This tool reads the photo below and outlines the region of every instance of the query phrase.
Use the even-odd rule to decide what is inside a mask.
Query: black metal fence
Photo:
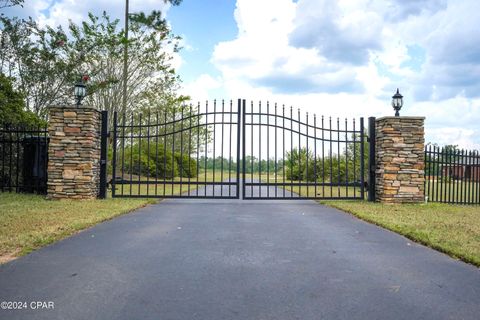
[[[47,187],[48,135],[47,127],[38,127],[32,128],[4,125],[0,127],[0,191],[19,192],[46,194]]]
[[[461,204],[480,204],[480,155],[478,151],[459,150],[449,147],[439,147],[430,145],[425,147],[425,193],[428,201],[435,202]]]
[[[243,101],[243,198],[248,199],[364,199],[365,159],[365,138],[363,117],[358,123],[354,120],[325,118],[301,112],[290,107],[274,104],[250,103],[248,107]]]

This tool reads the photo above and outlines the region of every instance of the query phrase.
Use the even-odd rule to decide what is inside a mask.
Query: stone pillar
[[[50,138],[48,150],[48,169],[47,198],[52,199],[94,199],[98,196],[99,185],[101,126],[101,113],[95,109],[86,107],[49,107],[49,134]]]
[[[376,168],[375,172],[376,182],[376,199],[381,202],[388,203],[412,203],[424,201],[424,117],[384,117],[376,120]]]

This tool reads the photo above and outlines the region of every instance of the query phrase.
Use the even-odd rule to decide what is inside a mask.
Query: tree
[[[361,149],[361,138],[360,134],[352,134],[349,142],[347,146],[346,158],[348,165],[349,180],[351,181],[355,180],[360,181],[361,171],[360,160],[362,156]],[[363,141],[363,150],[364,168],[363,177],[366,182],[368,178],[368,170],[366,170],[368,164],[369,158],[369,143],[366,138]],[[365,131],[362,136],[367,137],[367,133]]]
[[[23,7],[23,4],[24,0],[0,0],[0,9],[11,7],[19,5]]]
[[[311,151],[305,148],[297,149],[299,148],[295,148],[291,151],[287,152],[285,164],[286,170],[286,177],[288,180],[311,181],[315,181],[314,170],[314,159],[313,155]],[[307,164],[309,165],[307,170]]]
[[[70,22],[67,33],[62,28],[40,27],[33,19],[24,20],[2,16],[0,21],[3,26],[0,41],[0,70],[15,79],[14,85],[24,94],[27,108],[42,116],[46,116],[46,106],[57,104],[69,104],[73,102],[72,91],[73,85],[83,74],[88,73],[92,80],[87,87],[89,96],[83,102],[98,109],[117,111],[121,105],[123,79],[121,69],[123,58],[122,51],[126,44],[130,51],[128,70],[128,111],[145,108],[178,108],[188,97],[178,96],[176,92],[179,87],[180,80],[171,66],[172,53],[179,51],[179,37],[173,35],[161,13],[155,11],[148,15],[142,14],[131,14],[130,35],[127,41],[123,30],[118,27],[119,19],[113,20],[105,12],[99,17],[89,13],[88,20],[78,25]]]
[[[26,108],[42,117],[46,117],[46,107],[55,104],[63,104],[71,100],[72,86],[77,68],[82,64],[82,55],[71,50],[71,45],[67,44],[67,36],[60,27],[56,30],[49,27],[45,29],[40,28],[36,22],[31,19],[25,20],[1,16],[0,21],[3,26],[0,42],[0,62],[1,72],[15,79],[14,86],[24,95]]]
[[[172,34],[167,24],[159,12],[154,11],[151,15],[139,14],[130,14],[129,36],[128,40],[125,39],[123,30],[118,29],[118,20],[112,21],[106,13],[100,18],[90,15],[88,24],[83,24],[82,26],[70,25],[75,43],[85,42],[95,44],[95,49],[91,52],[84,68],[90,72],[96,86],[85,103],[100,108],[110,111],[121,111],[123,79],[122,72],[123,56],[122,51],[126,42],[129,50],[127,89],[127,111],[144,111],[149,110],[153,113],[157,111],[162,111],[168,108],[180,111],[180,106],[188,97],[177,96],[180,80],[171,66],[172,53],[179,51],[178,42],[180,38]]]
[[[0,125],[27,126],[45,125],[36,115],[29,111],[25,110],[24,99],[23,95],[19,92],[14,90],[12,86],[11,79],[0,73]]]

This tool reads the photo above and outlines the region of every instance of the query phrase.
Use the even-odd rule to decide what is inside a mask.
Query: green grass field
[[[284,188],[285,190],[293,192],[304,197],[321,198],[355,197],[359,198],[361,194],[360,187],[332,186],[322,186],[319,181],[317,186],[312,185],[306,186],[292,186],[288,184],[293,183],[297,183],[299,182],[306,183],[306,181],[293,181],[286,179],[281,175],[277,176],[276,181],[274,175],[270,175],[262,174],[263,175],[254,174],[252,179],[257,179],[262,181],[264,183],[277,183],[286,184],[278,187],[280,189]],[[250,180],[252,176],[249,174],[245,177]],[[307,182],[310,184],[315,184],[312,182]]]
[[[126,213],[155,201],[144,199],[116,199],[76,201],[68,200],[56,201],[46,200],[44,196],[26,194],[0,193],[0,264],[59,240],[98,223]]]
[[[216,170],[214,174],[212,170],[208,170],[200,173],[197,177],[190,178],[183,178],[177,177],[172,180],[168,180],[164,183],[162,179],[158,179],[157,184],[154,178],[140,177],[141,182],[146,182],[148,179],[151,183],[147,184],[138,182],[140,178],[137,176],[132,176],[131,183],[116,185],[116,195],[149,196],[169,196],[183,194],[188,194],[189,190],[191,195],[196,195],[196,190],[206,186],[201,182],[217,182],[228,181],[229,177],[233,183],[236,178],[236,172],[232,172]],[[126,174],[124,178],[130,181],[130,176]],[[189,182],[193,182],[192,184],[188,185]],[[199,184],[195,184],[198,180]]]

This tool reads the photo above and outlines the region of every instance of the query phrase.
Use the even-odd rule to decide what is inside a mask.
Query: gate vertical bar
[[[229,113],[230,118],[229,133],[229,161],[228,165],[229,169],[229,180],[228,178],[229,184],[229,196],[231,196],[231,183],[232,159],[232,134],[233,120],[232,122],[233,116],[233,102],[234,101],[230,100],[230,115]],[[238,123],[240,119],[237,119],[237,127],[241,125]],[[238,193],[239,191],[237,188],[236,192]],[[238,137],[237,140],[238,142]]]
[[[237,185],[236,187],[237,191],[236,198],[239,199],[240,197],[240,153],[240,136],[242,136],[242,172],[242,199],[246,198],[245,197],[245,175],[246,177],[245,168],[246,165],[245,160],[245,147],[246,149],[245,138],[246,134],[245,129],[246,128],[245,123],[245,118],[246,100],[238,99],[237,122],[237,170],[236,179]]]
[[[360,194],[362,200],[364,200],[365,196],[364,177],[365,172],[364,157],[364,119],[362,116],[360,119],[360,138],[361,136],[360,143],[360,154],[361,152],[360,159],[360,181],[361,185]],[[347,189],[348,191],[348,187],[347,185]]]
[[[107,149],[108,127],[108,111],[101,111],[101,140],[100,163],[100,178],[99,199],[106,199],[106,193],[107,171]]]
[[[213,104],[213,138],[212,143],[213,141],[213,153],[212,157],[213,161],[213,176],[212,195],[214,198],[215,194],[215,175],[216,159],[215,155],[216,149],[216,125],[217,127],[216,118],[216,113],[217,115],[216,106],[217,106],[216,99],[214,99]]]
[[[269,160],[269,150],[270,146],[269,142],[269,120],[270,116],[269,107],[269,101],[267,101],[267,113],[266,111],[267,119],[266,127],[267,131],[266,135],[267,143],[266,141],[267,148],[266,152],[267,156],[266,155],[267,161],[266,165],[267,169],[267,197],[269,197],[269,177],[270,173]]]
[[[258,162],[259,170],[258,174],[259,176],[259,182],[261,182],[262,166],[261,158],[262,152],[262,146],[261,148],[262,140],[262,110],[261,101],[259,101],[259,109],[258,113],[259,119],[258,125],[259,131],[259,147],[258,145],[259,155]],[[262,195],[262,187],[259,183],[258,187],[259,197],[263,196]],[[253,114],[254,113],[252,109],[252,116]],[[252,191],[252,195],[253,197],[253,193]]]
[[[250,196],[253,197],[254,191],[254,187],[253,183],[254,179],[253,174],[254,176],[254,156],[253,158],[254,152],[254,137],[253,139],[254,133],[254,120],[253,122],[254,116],[254,106],[253,101],[251,101],[250,112],[250,121],[251,149],[251,163],[250,184]]]
[[[113,132],[113,137],[112,142],[113,146],[112,163],[112,198],[115,197],[115,190],[116,170],[116,148],[117,132],[116,134],[117,128],[117,113],[115,110],[113,117],[113,125],[114,123]]]
[[[275,199],[277,196],[278,191],[277,193],[278,188],[277,181],[278,172],[277,157],[277,103],[275,103],[275,152],[275,169],[274,167],[275,173]]]
[[[376,200],[375,197],[376,188],[375,181],[375,168],[376,164],[375,159],[375,142],[376,138],[375,131],[375,123],[376,117],[368,117],[368,134],[369,150],[369,154],[368,173],[369,171],[368,180],[368,201],[374,202]],[[362,152],[360,156],[362,162],[364,157]],[[363,144],[363,138],[361,142],[361,151]],[[361,136],[363,137],[363,131]],[[362,123],[361,126],[362,128]]]
[[[345,196],[348,197],[349,185],[348,164],[349,166],[348,159],[348,121],[346,117],[345,120],[345,174],[346,192]]]
[[[224,172],[223,174],[224,168],[224,124],[225,120],[224,117],[225,111],[224,106],[224,101],[222,98],[221,107],[222,112],[221,115],[221,123],[222,121],[221,128],[221,166],[220,164],[221,175],[220,182],[223,183],[224,181]],[[220,196],[223,196],[223,186],[220,186]]]

